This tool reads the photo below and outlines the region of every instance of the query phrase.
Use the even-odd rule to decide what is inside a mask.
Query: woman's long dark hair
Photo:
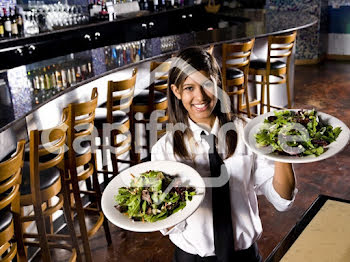
[[[174,85],[178,88],[181,88],[187,77],[191,74],[197,71],[202,71],[206,72],[208,76],[214,77],[217,83],[218,88],[221,88],[222,78],[220,69],[214,57],[205,50],[198,47],[191,47],[181,51],[174,59],[169,73],[168,88],[167,87],[169,120],[171,124],[183,123],[187,127],[189,126],[188,119],[188,112],[184,107],[181,100],[177,99],[173,93],[170,85]],[[192,131],[188,128],[183,132],[178,130],[174,132],[174,154],[185,159],[190,159],[189,153],[185,146],[184,137],[192,138]],[[220,96],[223,92],[217,92],[218,96],[217,102],[212,113],[219,119],[220,127],[229,122],[232,122],[234,116],[231,114],[230,110],[220,110],[226,106],[228,106]],[[234,153],[237,142],[237,134],[234,130],[230,130],[226,135],[227,157],[229,157]]]

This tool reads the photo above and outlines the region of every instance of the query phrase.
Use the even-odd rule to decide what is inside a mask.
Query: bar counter
[[[49,117],[51,122],[59,121],[59,113],[64,106],[74,101],[87,99],[93,86],[97,86],[99,90],[99,105],[106,101],[107,80],[116,80],[133,67],[145,68],[144,73],[139,74],[136,89],[140,90],[145,83],[147,63],[152,60],[165,59],[175,52],[186,47],[196,45],[205,47],[213,44],[218,46],[223,43],[240,41],[252,38],[261,39],[269,35],[298,30],[311,26],[317,22],[317,18],[307,13],[297,12],[282,12],[273,10],[251,9],[236,9],[218,14],[219,20],[206,30],[168,36],[151,38],[122,44],[108,46],[70,54],[6,70],[0,72],[0,143],[1,147],[0,154],[0,159],[15,146],[15,141],[22,138],[27,139],[28,131],[43,125],[36,123],[42,121],[44,117]],[[50,86],[50,77],[56,77],[60,75],[61,83],[56,82],[56,86]],[[56,112],[50,112],[50,108],[56,109]]]

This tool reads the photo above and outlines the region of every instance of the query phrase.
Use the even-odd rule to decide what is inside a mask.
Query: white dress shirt
[[[238,134],[237,146],[235,152],[231,157],[224,159],[224,163],[230,176],[231,210],[234,233],[235,249],[240,250],[249,248],[252,244],[258,240],[262,232],[262,226],[258,209],[257,195],[264,194],[277,210],[281,211],[285,211],[292,205],[297,190],[295,189],[292,200],[286,200],[280,197],[274,188],[272,183],[274,172],[274,162],[263,158],[251,152],[245,145],[243,141],[243,132],[244,122],[238,118],[234,121],[234,125]],[[206,194],[204,199],[200,206],[191,216],[168,231],[167,229],[161,231],[163,235],[169,235],[170,240],[177,246],[184,251],[191,254],[196,254],[200,256],[211,256],[215,255],[213,222],[212,211],[212,193],[211,188],[206,188]],[[207,134],[209,133],[189,119],[189,127],[192,131],[194,140],[196,143],[196,147],[185,138],[185,144],[189,152],[193,152],[191,160],[184,160],[173,154],[173,136],[171,132],[167,132],[152,148],[152,160],[166,160],[182,162],[194,168],[200,173],[202,177],[210,177],[210,170],[208,154],[209,149],[209,145],[206,140],[200,136],[202,130]],[[211,131],[211,133],[217,136],[220,128],[218,119],[216,119]]]

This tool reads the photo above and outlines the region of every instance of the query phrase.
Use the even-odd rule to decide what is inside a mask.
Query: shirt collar
[[[199,142],[202,140],[201,136],[201,132],[204,131],[206,135],[209,135],[209,132],[205,129],[191,120],[192,119],[188,118],[189,126],[193,133],[194,139]],[[218,136],[219,128],[219,119],[216,117],[212,128],[210,132],[210,134],[212,134],[216,136],[216,137]]]

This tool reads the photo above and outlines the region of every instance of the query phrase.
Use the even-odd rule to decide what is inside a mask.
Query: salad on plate
[[[279,155],[300,156],[300,157],[312,155],[319,156],[325,152],[330,144],[335,141],[342,131],[341,127],[335,127],[321,121],[318,116],[317,111],[313,110],[300,110],[298,111],[287,110],[283,111],[275,111],[273,115],[268,116],[264,121],[263,125],[255,135],[255,139],[258,147],[263,148],[269,148],[271,152],[276,153]]]
[[[178,186],[179,184],[175,176],[171,176],[159,171],[150,170],[137,177],[133,176],[129,187],[122,187],[118,189],[118,194],[114,196],[114,198],[117,204],[115,208],[122,213],[126,215],[134,221],[140,221],[155,222],[166,218],[182,209],[186,206],[186,201],[191,201],[193,196],[196,195],[195,188],[191,187]]]

